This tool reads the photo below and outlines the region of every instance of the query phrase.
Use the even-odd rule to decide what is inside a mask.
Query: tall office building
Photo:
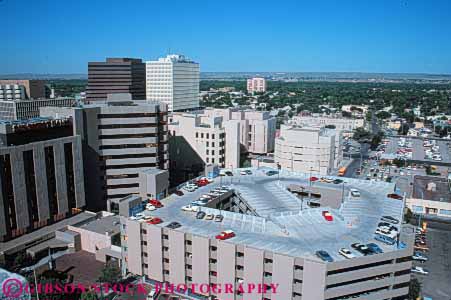
[[[160,58],[156,61],[150,61],[146,62],[146,96],[147,100],[153,100],[162,102],[168,104],[168,111],[178,111],[194,109],[199,107],[199,82],[200,78],[199,71],[199,64],[190,60],[182,55],[169,55],[164,58]]]
[[[86,92],[86,100],[90,102],[93,101],[107,101],[107,94],[122,93],[129,93],[132,95],[132,99],[140,100],[145,99],[145,65],[141,59],[125,58],[107,58],[105,62],[88,62],[88,84]]]
[[[265,92],[266,90],[266,81],[264,78],[256,77],[247,80],[247,90],[249,93],[258,92]]]
[[[72,122],[70,118],[64,119],[46,119],[42,119],[17,122],[3,122],[0,126],[0,242],[6,241],[79,213],[86,205],[83,178],[83,172],[81,140],[79,136],[72,136]]]
[[[81,135],[83,144],[83,153],[87,193],[87,200],[90,205],[96,204],[96,206],[89,209],[97,210],[109,208],[110,200],[124,197],[133,194],[139,194],[139,171],[146,170],[152,168],[167,169],[169,165],[167,125],[167,110],[166,105],[158,102],[131,101],[131,95],[113,94],[106,103],[98,103],[70,109],[58,108],[46,108],[41,111],[42,116],[65,115],[72,115],[74,122],[74,135]]]

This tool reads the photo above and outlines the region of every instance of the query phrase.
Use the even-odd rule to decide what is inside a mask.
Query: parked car
[[[156,207],[153,205],[149,203],[147,204],[146,205],[146,210],[152,211],[156,210]]]
[[[350,192],[352,197],[360,197],[361,195],[359,190],[352,188],[351,187]]]
[[[319,180],[319,178],[314,176],[311,176],[309,179],[309,181],[314,182]]]
[[[333,259],[328,252],[323,250],[316,251],[316,256],[317,256],[324,261],[328,262],[332,262],[334,261]]]
[[[412,257],[412,259],[418,261],[422,262],[426,262],[428,260],[427,256],[426,256],[420,252],[416,251]]]
[[[220,234],[216,235],[216,237],[214,238],[221,240],[225,240],[235,237],[235,233],[231,230],[224,230],[226,231],[222,231]]]
[[[174,229],[178,228],[182,226],[180,223],[176,222],[172,222],[166,226],[167,228]]]
[[[213,220],[215,215],[213,214],[208,214],[205,216],[205,220]]]
[[[189,205],[182,206],[181,210],[182,209],[184,211],[196,212],[199,211],[200,207],[197,205],[187,204]]]
[[[393,193],[389,194],[387,194],[387,197],[390,198],[398,200],[403,200],[403,197],[400,195]]]
[[[224,218],[223,215],[216,215],[214,221],[217,222],[222,222],[223,218]]]
[[[163,205],[159,200],[153,199],[151,199],[147,202],[157,208],[159,208],[163,207]]]
[[[372,250],[368,248],[369,247],[363,244],[357,243],[353,243],[355,244],[351,244],[351,247],[359,252],[364,255],[369,255],[373,254]]]
[[[331,213],[328,211],[322,211],[322,214],[325,220],[330,222],[333,221],[333,217]]]
[[[202,211],[198,211],[200,212],[197,212],[196,217],[198,219],[203,219],[206,215],[206,213]]]
[[[393,217],[389,216],[383,216],[381,219],[381,221],[388,222],[394,224],[398,224],[399,222],[399,220]]]
[[[277,174],[280,172],[271,170],[269,171],[267,171],[266,174],[268,176],[272,176]]]
[[[146,221],[146,223],[155,225],[158,224],[162,223],[163,222],[161,218],[157,217],[152,217],[150,220]]]
[[[414,266],[413,268],[412,266],[411,272],[414,273],[415,273],[423,275],[428,275],[429,273],[430,272],[422,267],[416,266]]]
[[[225,171],[225,175],[229,176],[233,176],[233,173],[230,171]]]
[[[252,175],[252,171],[250,170],[246,170],[244,171],[248,174],[246,175]]]
[[[173,193],[176,194],[178,196],[183,196],[184,194],[182,191],[178,190],[177,190]]]
[[[243,171],[240,171],[240,175],[245,175],[243,176],[248,175],[246,171],[245,170],[241,170]]]
[[[332,182],[335,184],[339,184],[343,183],[343,180],[339,179],[336,179]]]
[[[341,248],[339,251],[339,254],[343,256],[348,259],[354,258],[356,257],[350,250],[345,248]]]
[[[377,244],[373,243],[369,243],[368,245],[367,243],[367,247],[373,252],[377,254],[383,253],[383,251]]]

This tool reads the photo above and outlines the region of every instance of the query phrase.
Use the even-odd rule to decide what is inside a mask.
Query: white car
[[[414,266],[411,270],[411,272],[423,275],[428,275],[429,273],[429,271],[428,271],[422,267],[416,266]]]
[[[240,171],[240,175],[245,175],[243,176],[247,175],[247,172],[246,171]]]
[[[194,212],[198,212],[199,210],[199,206],[195,205],[189,205],[191,204],[183,206],[182,206],[181,210],[185,211]]]
[[[341,248],[339,251],[339,254],[343,256],[348,259],[351,259],[356,257],[350,250],[345,248]]]
[[[146,206],[146,210],[152,211],[156,210],[156,207],[155,206],[151,204],[147,204]]]
[[[413,254],[412,259],[417,261],[424,262],[425,262],[429,259],[426,256],[420,253],[414,253],[414,256]]]
[[[359,190],[355,189],[351,188],[353,189],[350,189],[351,196],[356,197],[360,197],[361,195]]]

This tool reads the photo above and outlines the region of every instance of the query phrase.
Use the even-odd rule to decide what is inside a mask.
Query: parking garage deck
[[[164,207],[153,211],[145,211],[144,214],[160,217],[164,222],[154,226],[166,227],[170,222],[179,222],[182,226],[174,230],[214,239],[222,230],[233,230],[237,236],[228,240],[229,242],[271,251],[292,256],[314,258],[317,250],[325,250],[337,261],[346,259],[337,254],[341,247],[350,248],[351,243],[362,243],[375,242],[373,238],[381,216],[388,215],[397,219],[401,222],[403,206],[403,201],[387,198],[386,195],[393,192],[395,184],[383,182],[373,182],[348,178],[342,178],[345,182],[341,184],[318,182],[309,183],[310,174],[305,174],[282,171],[280,175],[266,176],[267,169],[252,169],[253,175],[240,175],[241,168],[233,170],[234,176],[217,177],[213,182],[192,192],[187,192],[182,196],[172,195],[163,200]],[[205,207],[200,209],[207,213],[224,215],[223,222],[218,222],[195,218],[197,213],[182,211],[181,207],[199,199],[200,196],[221,185],[226,185],[233,189],[238,199],[245,201],[253,210],[253,214],[246,214]],[[288,186],[293,184],[305,186],[312,184],[316,191],[337,191],[336,195],[344,195],[335,200],[336,208],[327,207],[311,208],[299,198],[287,190]],[[397,245],[391,246],[376,242],[386,252],[397,250]],[[348,195],[351,188],[359,189],[362,195],[357,198]],[[326,221],[322,215],[325,210],[331,211],[333,218],[332,222]]]

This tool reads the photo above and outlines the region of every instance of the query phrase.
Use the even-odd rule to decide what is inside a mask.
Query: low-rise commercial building
[[[311,172],[323,175],[328,175],[335,166],[335,133],[323,128],[313,128],[282,125],[280,131],[279,135],[276,139],[274,157],[275,162],[280,165],[281,169],[285,170],[303,172]]]
[[[13,84],[1,85],[0,83],[0,100],[5,100],[9,101],[18,100],[25,100],[26,98],[25,87],[22,85]]]
[[[334,202],[331,207],[310,208],[286,189],[293,184],[309,186],[309,174],[284,172],[277,177],[267,175],[267,170],[250,169],[252,175],[240,175],[243,170],[235,169],[229,179],[217,179],[212,183],[182,197],[173,195],[166,201],[172,204],[152,212],[144,211],[143,214],[161,218],[161,224],[151,224],[135,218],[121,217],[124,272],[142,276],[144,280],[158,285],[171,284],[183,290],[187,289],[196,294],[214,299],[277,299],[336,300],[349,298],[383,300],[408,295],[413,248],[414,230],[407,225],[395,225],[400,234],[396,242],[391,245],[374,240],[375,232],[383,215],[402,220],[403,202],[386,198],[386,194],[394,192],[394,184],[364,181],[352,179],[347,180],[346,187],[329,183],[315,183],[315,192],[321,194],[321,189],[332,190],[345,195],[342,201]],[[182,207],[212,189],[224,184],[228,185],[229,191],[208,202],[201,210],[214,218],[221,216],[219,221],[196,217],[196,213],[184,211]],[[382,252],[364,255],[350,246],[356,243],[365,244],[374,243]],[[351,188],[361,189],[361,197],[357,200],[348,195]],[[320,250],[325,251],[331,256],[328,263],[314,254]],[[339,254],[341,248],[350,249],[354,258],[346,258]],[[326,219],[322,212],[327,210],[331,216]]]
[[[315,127],[330,127],[337,130],[351,132],[357,128],[365,126],[365,120],[362,118],[345,118],[340,115],[329,115],[313,114],[311,115],[294,116],[291,120],[292,123],[298,125],[303,125]]]
[[[430,176],[415,176],[413,184],[412,197],[406,199],[406,206],[411,209],[413,213],[428,216],[446,218],[451,218],[451,177],[447,178]]]

